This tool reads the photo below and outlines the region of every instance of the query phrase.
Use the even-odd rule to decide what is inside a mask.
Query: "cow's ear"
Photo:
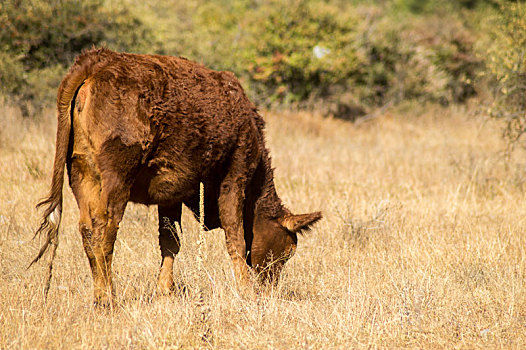
[[[322,212],[313,212],[313,213],[293,215],[294,214],[288,214],[278,219],[280,224],[291,232],[300,233],[311,228],[309,227],[318,221],[322,218]]]

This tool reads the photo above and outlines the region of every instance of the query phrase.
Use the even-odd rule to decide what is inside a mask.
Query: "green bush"
[[[171,16],[160,25],[161,29],[157,34],[161,35],[162,46],[159,51],[165,54],[183,56],[195,60],[215,69],[239,72],[240,63],[239,58],[240,48],[238,44],[241,35],[240,22],[247,12],[249,5],[249,1],[241,0],[222,0],[210,2],[206,1],[201,2],[181,2],[174,0],[164,3],[157,11],[166,9],[166,5],[170,10]],[[159,19],[159,12],[154,20]]]
[[[50,101],[66,68],[81,51],[94,45],[104,45],[119,50],[142,50],[153,37],[151,33],[140,21],[123,8],[106,8],[103,0],[88,0],[84,1],[72,0],[19,0],[0,2],[0,42],[2,46],[2,63],[0,63],[0,80],[2,84],[2,92],[17,98],[23,106],[28,103],[37,108]]]
[[[427,16],[423,18],[412,18],[398,21],[387,17],[371,37],[370,50],[378,68],[370,74],[373,78],[381,72],[383,96],[390,100],[399,101],[405,99],[418,99],[446,104],[462,102],[475,93],[474,82],[477,73],[480,68],[480,61],[475,54],[474,45],[476,38],[465,26],[460,20],[450,17],[446,23],[439,16]]]
[[[23,65],[20,58],[15,55],[4,48],[0,49],[0,93],[5,94],[11,93],[17,95],[22,93],[24,84],[24,77],[25,73]]]
[[[258,90],[260,101],[269,103],[278,102],[288,104],[307,100],[314,97],[326,97],[335,86],[345,84],[349,79],[360,80],[366,59],[359,46],[360,19],[354,11],[322,2],[290,0],[292,1],[266,1],[245,18],[241,25],[245,32],[241,42],[243,68],[241,74],[247,75],[252,86]]]
[[[493,102],[489,109],[490,114],[494,117],[507,119],[507,127],[505,135],[513,145],[526,133],[526,5],[519,2],[501,5],[501,15],[496,18],[496,25],[492,26],[493,31],[491,40],[492,44],[487,53],[487,73],[489,80],[488,86],[492,87]]]
[[[474,94],[474,79],[481,62],[475,57],[473,45],[476,38],[461,20],[451,15],[446,22],[438,15],[419,16],[395,13],[385,8],[374,6],[350,6],[331,2],[296,0],[284,1],[266,0],[247,14],[241,23],[242,33],[237,49],[241,51],[240,65],[235,66],[238,74],[245,77],[260,103],[266,104],[283,103],[300,103],[323,100],[333,114],[352,112],[362,113],[374,107],[406,99],[417,99],[447,103],[461,102]]]

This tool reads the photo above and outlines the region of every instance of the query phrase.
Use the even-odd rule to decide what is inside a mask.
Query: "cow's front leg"
[[[246,246],[244,238],[243,219],[244,189],[244,182],[242,178],[232,178],[227,176],[221,186],[219,200],[219,212],[221,224],[225,232],[226,244],[227,250],[233,262],[234,273],[238,286],[242,289],[248,286],[250,281],[248,267],[246,260]]]
[[[158,206],[159,228],[159,242],[162,258],[157,287],[160,294],[168,294],[174,290],[173,265],[175,255],[180,251],[180,240],[178,236],[178,225],[180,227],[182,204],[180,203],[173,206]]]

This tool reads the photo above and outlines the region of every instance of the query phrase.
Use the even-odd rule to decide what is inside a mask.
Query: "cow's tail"
[[[72,107],[77,93],[84,81],[103,66],[107,64],[115,53],[105,49],[93,49],[83,53],[78,57],[66,76],[61,83],[57,95],[57,111],[58,119],[55,154],[50,193],[36,205],[37,208],[44,208],[41,223],[34,236],[45,235],[45,241],[36,257],[32,261],[28,268],[42,258],[46,251],[51,247],[51,255],[49,264],[48,277],[45,289],[45,295],[47,295],[52,274],[52,266],[58,245],[58,233],[61,220],[63,196],[62,191],[64,179],[64,170],[68,156],[72,121]]]

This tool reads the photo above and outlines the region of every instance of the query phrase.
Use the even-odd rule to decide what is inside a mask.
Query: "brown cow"
[[[56,249],[62,206],[62,191],[65,164],[68,171],[69,182],[80,209],[79,227],[94,280],[94,299],[97,304],[107,305],[112,301],[113,291],[111,274],[112,254],[119,224],[129,201],[148,205],[157,204],[159,216],[159,240],[162,257],[158,286],[161,292],[170,292],[174,284],[172,272],[173,260],[179,249],[179,239],[164,224],[168,219],[170,223],[180,222],[183,203],[197,214],[199,205],[199,183],[205,183],[205,224],[208,229],[224,228],[227,248],[232,259],[237,283],[243,285],[248,282],[248,266],[267,279],[276,277],[284,263],[295,251],[298,233],[305,230],[322,217],[320,212],[293,216],[283,205],[275,190],[269,154],[264,142],[264,122],[232,73],[209,70],[201,65],[182,58],[163,56],[119,53],[102,48],[87,51],[78,57],[59,87],[57,100],[58,124],[54,165],[50,195],[37,205],[46,207],[38,233],[45,233],[48,239],[33,262],[37,261],[51,244],[53,260]]]

